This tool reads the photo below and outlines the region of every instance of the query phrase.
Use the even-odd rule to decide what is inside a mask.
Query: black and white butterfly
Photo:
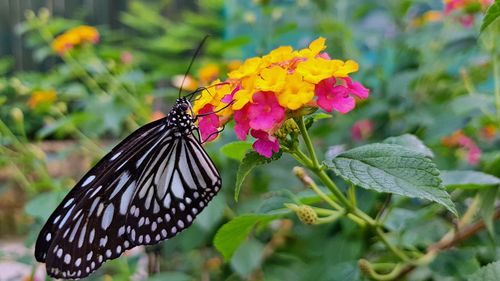
[[[50,217],[41,231],[36,242],[35,255],[37,261],[46,263],[47,272],[51,277],[76,279],[87,276],[101,266],[104,261],[119,257],[124,251],[139,245],[149,245],[170,238],[190,226],[195,218],[207,205],[221,187],[221,179],[218,171],[202,146],[198,135],[193,133],[196,129],[189,101],[184,97],[178,99],[169,114],[164,118],[145,125],[134,132],[114,148],[87,173],[68,194]]]

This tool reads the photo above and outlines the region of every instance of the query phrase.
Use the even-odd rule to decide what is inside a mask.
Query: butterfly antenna
[[[187,74],[188,75],[195,60],[199,54],[203,46],[207,39],[208,39],[209,35],[206,35],[199,44],[195,52],[192,57],[187,69],[183,77],[179,90],[178,97],[180,98],[184,83],[186,79]]]

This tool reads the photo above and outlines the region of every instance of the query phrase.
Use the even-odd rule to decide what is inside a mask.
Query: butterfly
[[[57,278],[76,279],[86,277],[102,265],[105,261],[117,258],[126,250],[141,245],[151,245],[174,236],[191,225],[196,217],[207,205],[220,189],[222,184],[220,175],[212,161],[203,148],[197,130],[189,101],[185,96],[177,99],[172,109],[166,117],[143,126],[135,131],[115,147],[88,172],[67,195],[49,218],[38,236],[35,247],[35,257],[37,261],[45,263],[48,275]]]

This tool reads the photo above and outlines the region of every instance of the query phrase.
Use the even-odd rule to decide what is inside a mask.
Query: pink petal
[[[248,116],[249,120],[250,118],[249,125],[253,130],[262,130],[267,131],[271,130],[284,121],[285,116],[285,112],[284,108],[280,106],[276,97],[274,93],[270,92],[258,92],[253,95],[253,103],[249,105]]]
[[[225,95],[221,100],[223,103],[229,103],[233,101],[233,97],[235,93],[241,89],[241,85],[239,85],[232,90],[230,94]]]
[[[357,82],[353,82],[351,78],[347,77],[345,78],[343,78],[347,85],[347,87],[349,90],[349,94],[352,94],[362,99],[364,99],[368,98],[369,94],[369,89],[365,88],[361,83]]]
[[[257,138],[253,145],[254,150],[259,154],[267,158],[273,157],[272,156],[274,151],[275,153],[279,151],[279,143],[277,139],[275,137],[271,136],[266,132],[262,131],[258,131],[252,130],[251,134],[252,134],[253,137]]]
[[[200,132],[202,142],[203,141],[210,141],[214,140],[217,136],[218,129],[221,125],[218,116],[214,114],[208,114],[199,118],[198,128]],[[213,106],[207,103],[199,112],[200,114],[209,113],[213,112]]]
[[[350,112],[351,110],[355,108],[355,99],[347,94],[347,90],[345,87],[341,86],[336,86],[335,93],[332,99],[331,100],[333,108],[334,109],[339,112],[343,114]]]
[[[323,52],[319,54],[315,57],[320,58],[322,58],[327,60],[331,60],[331,58],[327,52]]]
[[[235,127],[234,128],[237,138],[241,140],[245,140],[247,135],[248,135],[250,129],[249,122],[248,113],[249,103],[242,108],[242,109],[234,111],[234,115],[233,115],[235,123]]]

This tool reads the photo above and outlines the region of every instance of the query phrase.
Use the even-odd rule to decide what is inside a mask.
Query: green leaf
[[[476,257],[477,253],[476,254],[477,250],[470,248],[464,249],[453,249],[440,252],[433,262],[431,263],[429,267],[435,274],[433,280],[438,280],[447,279],[444,277],[449,277],[448,281],[449,280],[463,280],[475,272],[480,269],[480,265]]]
[[[496,185],[495,187],[485,188],[480,190],[479,194],[481,202],[480,207],[479,214],[484,221],[487,228],[491,235],[494,235],[494,216],[496,196],[498,191],[498,187]]]
[[[434,158],[434,155],[432,151],[419,139],[415,136],[410,134],[405,134],[400,136],[394,137],[390,137],[384,140],[383,143],[400,145],[412,150],[419,152],[430,158]]]
[[[474,189],[479,188],[491,186],[500,184],[500,179],[492,175],[487,174],[482,172],[475,171],[461,170],[456,170],[452,171],[441,171],[441,177],[443,181],[443,185],[448,188]]]
[[[236,180],[235,191],[234,198],[237,202],[243,181],[253,168],[260,165],[267,164],[275,160],[277,160],[281,157],[282,153],[281,151],[277,153],[273,154],[272,158],[267,158],[260,155],[254,151],[248,151],[245,155],[238,169]]]
[[[324,163],[330,168],[339,176],[345,180],[363,188],[380,192],[394,193],[403,196],[421,198],[436,202],[444,206],[451,212],[456,215],[457,214],[454,204],[451,200],[449,195],[443,187],[439,175],[439,171],[431,160],[423,153],[393,144],[372,144],[363,146],[341,153],[329,163]]]
[[[497,0],[496,2],[489,7],[483,20],[480,30],[482,32],[490,25],[496,20],[497,20],[500,15],[500,1]]]
[[[53,210],[55,209],[65,196],[67,192],[47,192],[39,195],[35,197],[31,200],[25,205],[25,213],[35,218],[45,221],[49,218]]]
[[[248,142],[242,141],[235,141],[237,142],[232,142],[225,145],[220,148],[220,152],[226,156],[227,157],[241,162],[247,152],[252,148],[252,144]]]
[[[174,281],[191,281],[195,280],[194,278],[181,272],[164,272],[157,274],[150,277],[145,280],[148,281],[161,281],[165,280]]]
[[[263,256],[262,254],[264,247],[262,243],[254,239],[250,239],[241,244],[241,245],[235,252],[230,261],[231,266],[236,273],[242,277],[248,277],[261,265]]]
[[[467,280],[470,281],[495,281],[500,280],[500,261],[496,261],[480,268],[480,269],[469,276]]]
[[[214,238],[214,245],[218,251],[222,254],[225,260],[228,262],[234,253],[240,245],[247,237],[256,224],[266,224],[280,216],[275,215],[255,214],[249,214],[247,215],[242,215],[235,218],[222,226],[217,232]]]

